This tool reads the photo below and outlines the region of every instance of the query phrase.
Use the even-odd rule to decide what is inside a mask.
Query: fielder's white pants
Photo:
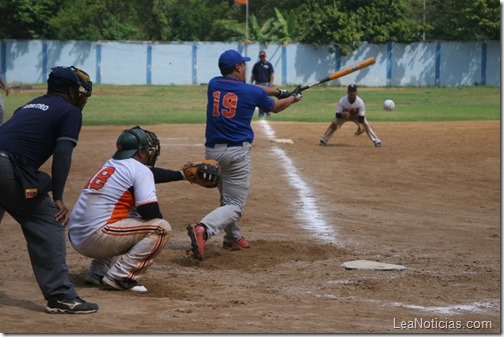
[[[335,117],[329,126],[321,139],[322,139],[326,144],[336,131],[341,128],[343,124],[349,121],[353,122],[358,126],[358,114],[349,114],[349,117],[347,118],[344,117],[339,119]],[[366,132],[370,140],[374,143],[381,143],[381,142],[373,128],[364,116],[364,122],[363,124]]]

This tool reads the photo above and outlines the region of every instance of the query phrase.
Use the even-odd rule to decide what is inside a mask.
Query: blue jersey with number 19
[[[274,99],[270,98],[262,88],[245,83],[237,79],[230,77],[218,76],[210,80],[207,93],[208,97],[206,133],[206,144],[213,144],[248,142],[252,143],[254,138],[254,134],[251,126],[251,122],[256,106],[268,113],[272,110],[275,103]]]

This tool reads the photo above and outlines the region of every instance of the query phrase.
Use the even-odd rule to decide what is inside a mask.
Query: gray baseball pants
[[[252,145],[245,141],[242,146],[227,147],[227,144],[217,144],[214,148],[206,147],[206,158],[216,160],[219,162],[222,173],[222,179],[218,186],[220,193],[220,206],[204,217],[200,222],[207,227],[207,239],[223,230],[225,231],[224,242],[235,242],[241,238],[241,233],[238,222],[243,213],[247,199],[250,185],[251,165],[251,160],[250,153]]]

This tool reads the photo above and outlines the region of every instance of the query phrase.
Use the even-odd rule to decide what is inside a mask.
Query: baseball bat
[[[371,57],[367,59],[358,63],[357,64],[350,67],[345,68],[330,74],[326,77],[314,83],[305,86],[300,89],[300,91],[303,91],[312,87],[328,81],[333,80],[339,78],[356,71],[371,65],[375,63],[375,57]]]

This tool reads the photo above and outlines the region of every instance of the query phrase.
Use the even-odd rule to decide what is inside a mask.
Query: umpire
[[[44,297],[47,301],[46,312],[51,313],[95,313],[99,305],[81,300],[68,277],[68,268],[66,262],[65,228],[69,220],[69,211],[63,201],[63,192],[70,168],[73,149],[76,146],[82,123],[82,110],[92,92],[92,83],[87,73],[73,67],[53,67],[47,81],[47,93],[18,108],[10,119],[0,126],[0,211],[1,215],[5,210],[21,225],[35,276]],[[38,169],[53,155],[51,176]],[[52,190],[52,197],[47,193]]]

